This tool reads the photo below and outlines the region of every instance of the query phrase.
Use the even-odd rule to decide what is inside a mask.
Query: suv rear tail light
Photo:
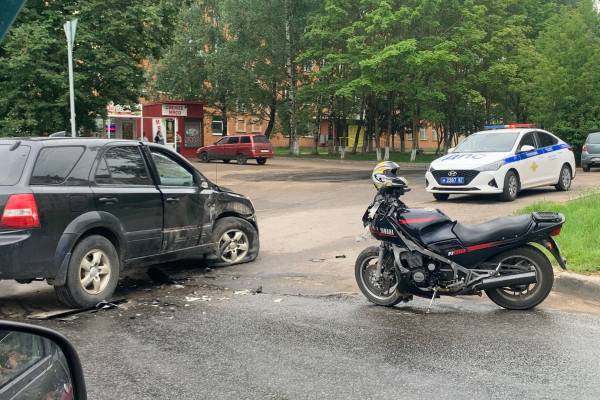
[[[584,144],[582,148],[582,152],[587,152],[587,144]]]
[[[557,227],[550,231],[550,236],[558,236],[560,234],[561,230],[562,227],[560,226],[558,227]]]
[[[40,221],[36,202],[33,194],[18,194],[16,195],[11,195],[6,204],[0,223],[1,228],[21,229],[36,228],[40,228]]]

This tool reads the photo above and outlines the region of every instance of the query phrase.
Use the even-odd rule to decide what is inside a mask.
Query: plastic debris
[[[283,301],[283,299],[281,298],[277,298],[279,299],[276,299],[275,298],[274,303],[279,303]]]
[[[244,290],[234,291],[234,295],[246,295],[251,294],[251,293],[250,289],[246,289]]]
[[[335,258],[338,259],[342,259],[346,258],[346,255],[342,254],[344,255],[336,255]]]

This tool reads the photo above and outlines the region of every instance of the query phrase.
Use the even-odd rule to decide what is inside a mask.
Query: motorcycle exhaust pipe
[[[535,271],[522,273],[482,279],[482,281],[474,286],[474,290],[482,290],[505,287],[522,285],[526,285],[530,284],[537,283],[537,280]]]

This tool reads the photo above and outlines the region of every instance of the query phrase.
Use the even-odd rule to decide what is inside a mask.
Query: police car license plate
[[[464,184],[464,177],[441,177],[441,184],[453,185]]]

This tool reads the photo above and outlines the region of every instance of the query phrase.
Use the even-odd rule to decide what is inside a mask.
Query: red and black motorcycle
[[[534,213],[526,215],[500,218],[480,224],[468,225],[453,221],[440,210],[408,208],[399,198],[410,190],[403,179],[393,179],[388,185],[380,189],[363,217],[363,222],[381,245],[365,249],[359,256],[355,265],[355,274],[358,285],[364,295],[373,303],[384,306],[391,306],[403,301],[410,301],[414,295],[431,299],[428,312],[434,299],[443,295],[455,296],[480,294],[484,290],[488,297],[499,306],[509,309],[522,310],[530,309],[541,303],[552,290],[554,276],[552,266],[547,256],[533,244],[539,244],[548,249],[562,268],[566,270],[566,264],[553,237],[559,234],[565,219],[561,213]]]

